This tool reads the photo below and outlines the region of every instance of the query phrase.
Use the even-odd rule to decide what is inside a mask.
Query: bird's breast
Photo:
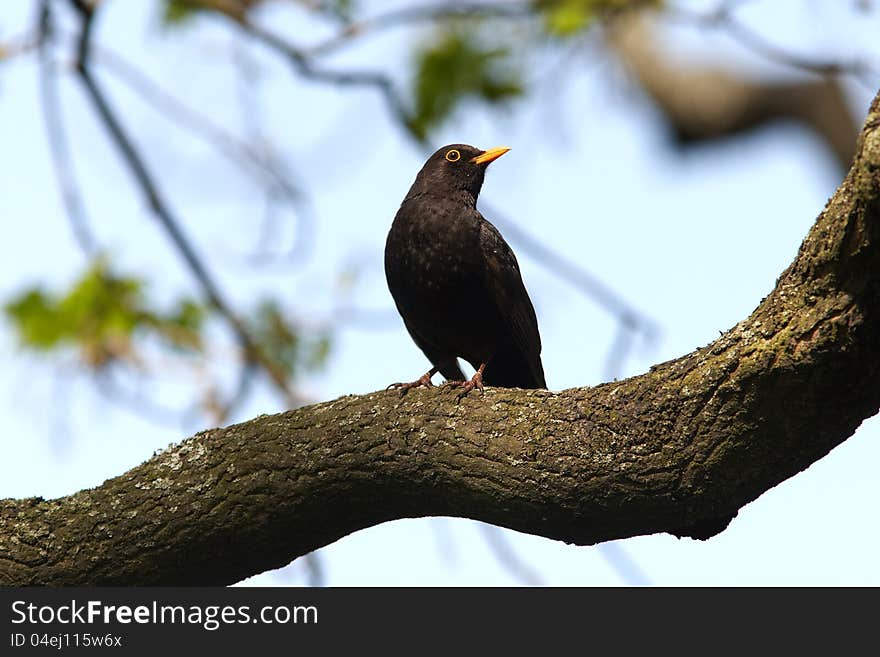
[[[472,362],[484,361],[491,353],[501,330],[496,303],[486,282],[487,262],[480,243],[480,217],[474,207],[442,203],[404,203],[393,223],[386,243],[385,260],[387,281],[396,305],[411,333],[440,352],[462,356]]]
[[[390,265],[389,276],[401,277],[401,282],[417,286],[425,291],[445,289],[466,282],[482,271],[484,266],[479,256],[478,243],[478,225],[464,217],[457,217],[448,212],[423,207],[423,203],[413,207],[403,206],[391,228],[386,246],[386,266]]]
[[[409,323],[422,330],[437,328],[458,318],[481,312],[484,299],[479,299],[485,267],[479,248],[479,225],[463,211],[458,215],[444,204],[413,204],[403,204],[391,228],[386,245],[386,274],[390,291],[400,312]]]

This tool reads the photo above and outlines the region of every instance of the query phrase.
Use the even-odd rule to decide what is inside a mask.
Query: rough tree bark
[[[397,518],[439,515],[468,517],[581,545],[659,531],[704,539],[722,530],[742,506],[828,453],[880,407],[880,97],[876,96],[859,140],[854,164],[805,239],[796,258],[753,314],[706,347],[627,380],[560,392],[489,389],[456,405],[454,393],[437,389],[414,391],[401,400],[395,391],[353,396],[198,434],[98,487],[55,500],[0,500],[0,584],[227,584],[284,563],[359,529]]]

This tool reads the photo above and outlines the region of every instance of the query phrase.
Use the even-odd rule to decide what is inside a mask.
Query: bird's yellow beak
[[[511,149],[507,147],[497,147],[485,151],[480,155],[472,158],[471,162],[478,164],[490,163],[503,155]]]

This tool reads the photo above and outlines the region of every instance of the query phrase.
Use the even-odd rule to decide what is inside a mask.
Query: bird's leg
[[[389,385],[386,389],[400,389],[400,396],[403,397],[410,389],[418,387],[434,387],[430,378],[440,370],[436,367],[432,367],[429,371],[413,382],[405,383],[400,382]]]
[[[445,385],[456,387],[461,387],[462,389],[457,396],[458,401],[468,395],[470,391],[476,388],[482,393],[484,388],[482,378],[483,372],[486,366],[486,363],[482,363],[469,381],[451,381],[446,383]]]

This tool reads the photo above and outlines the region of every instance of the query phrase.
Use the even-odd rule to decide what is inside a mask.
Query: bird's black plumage
[[[457,358],[465,358],[482,376],[482,383],[503,387],[546,388],[540,355],[541,344],[535,312],[522,280],[516,257],[497,229],[475,209],[487,165],[507,149],[484,151],[468,145],[456,144],[440,148],[426,162],[403,201],[388,234],[385,251],[386,280],[397,307],[412,338],[435,367],[419,381],[404,386],[429,383],[430,375],[439,370],[448,380],[464,380]],[[480,387],[479,377],[469,385]]]

